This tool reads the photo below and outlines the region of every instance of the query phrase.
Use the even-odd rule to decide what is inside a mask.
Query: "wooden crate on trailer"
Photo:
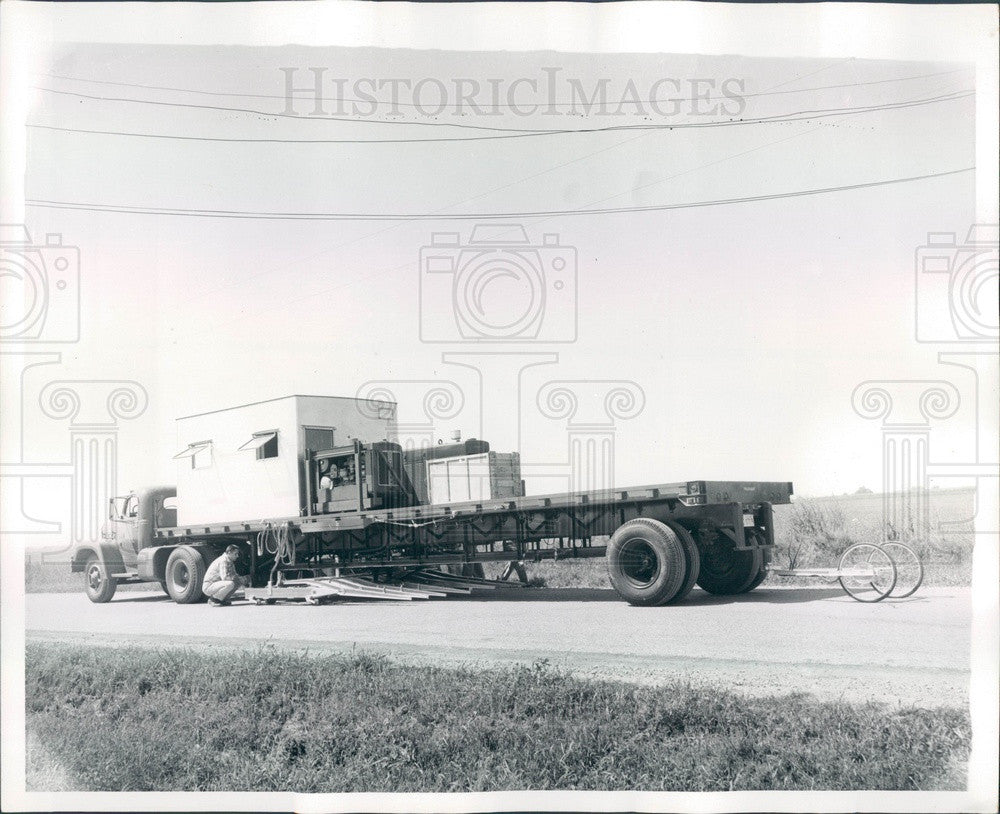
[[[502,453],[490,451],[485,453],[432,460],[427,461],[427,483],[429,502],[438,504],[474,500],[485,500],[518,497],[523,495],[523,484],[521,480],[519,453]]]

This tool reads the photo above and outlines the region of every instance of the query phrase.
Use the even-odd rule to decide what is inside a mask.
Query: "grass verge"
[[[855,789],[904,790],[955,787],[954,762],[966,762],[971,726],[966,711],[952,708],[921,709],[819,702],[808,697],[746,698],[726,691],[697,689],[683,683],[657,688],[576,679],[541,664],[489,671],[396,665],[380,655],[314,656],[264,649],[240,653],[85,647],[52,643],[29,643],[25,654],[29,765],[39,753],[79,790],[132,791],[151,790],[345,792],[414,791],[448,792],[523,789],[626,789],[704,791],[763,789]]]

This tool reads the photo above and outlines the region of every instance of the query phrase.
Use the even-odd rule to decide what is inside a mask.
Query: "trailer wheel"
[[[718,595],[734,595],[750,590],[758,576],[762,579],[761,573],[764,568],[762,550],[759,548],[740,550],[730,547],[731,541],[725,539],[703,548],[701,552],[701,569],[697,584],[707,592]]]
[[[685,575],[681,587],[675,595],[664,604],[675,604],[683,600],[690,593],[697,581],[700,571],[700,554],[692,536],[686,529],[673,521],[665,520],[664,524],[676,534],[683,546],[685,558]]]
[[[761,564],[757,574],[746,588],[741,591],[741,593],[746,593],[755,589],[766,579],[768,571],[767,567],[771,561],[772,547],[768,546],[764,546],[760,548],[761,556]],[[753,534],[759,545],[764,542],[763,533],[755,528],[750,529],[745,529],[745,533]]]
[[[91,556],[86,562],[84,570],[85,591],[89,599],[95,603],[108,603],[116,593],[117,581],[109,575],[106,564],[96,556]]]
[[[611,582],[617,593],[631,605],[642,606],[662,605],[675,597],[683,586],[687,570],[687,560],[684,543],[673,529],[661,522],[646,518],[637,518],[622,524],[612,536],[607,551],[608,570]]]
[[[193,604],[201,601],[205,598],[201,587],[206,571],[206,565],[203,558],[199,552],[188,546],[180,546],[171,553],[166,565],[165,573],[167,593],[179,604]]]

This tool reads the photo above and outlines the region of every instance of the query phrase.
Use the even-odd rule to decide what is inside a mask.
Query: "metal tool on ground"
[[[791,568],[769,567],[770,572],[779,577],[815,577],[839,582],[844,591],[855,600],[863,602],[878,602],[888,598],[901,599],[913,595],[922,583],[924,575],[923,565],[919,557],[911,547],[897,541],[888,541],[877,544],[871,543],[856,543],[843,552],[837,567]]]

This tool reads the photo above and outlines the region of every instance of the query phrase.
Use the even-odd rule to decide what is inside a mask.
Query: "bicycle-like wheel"
[[[924,571],[922,563],[919,557],[913,549],[902,543],[894,541],[881,542],[881,547],[893,560],[897,574],[896,584],[889,596],[894,599],[909,597],[921,586],[924,576]]]
[[[849,547],[842,555],[838,569],[840,586],[855,600],[863,602],[878,602],[890,595],[896,585],[897,577],[896,567],[893,559],[881,546],[871,543],[858,543]]]

